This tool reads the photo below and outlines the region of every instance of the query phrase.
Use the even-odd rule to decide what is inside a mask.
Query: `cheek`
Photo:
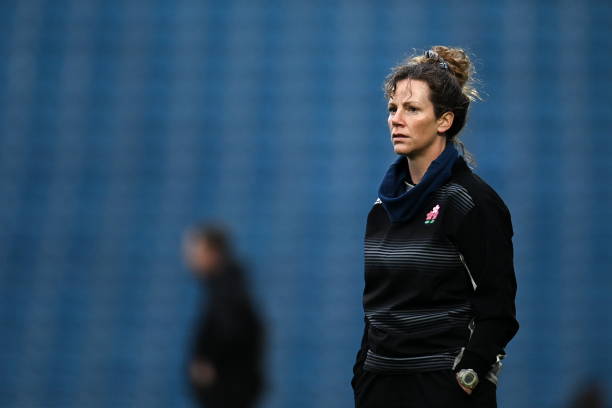
[[[435,129],[435,121],[432,121],[431,118],[427,117],[421,117],[419,118],[415,118],[415,119],[412,124],[415,131],[419,133],[431,133],[432,129]]]
[[[422,118],[418,117],[414,117],[412,121],[410,122],[410,126],[412,130],[418,133],[420,133],[424,130],[425,126],[424,127],[425,122]]]

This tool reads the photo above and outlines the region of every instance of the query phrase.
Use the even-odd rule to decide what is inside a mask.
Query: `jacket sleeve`
[[[497,360],[497,354],[505,354],[504,348],[518,330],[518,323],[516,319],[515,299],[517,287],[513,262],[513,245],[512,241],[513,231],[510,213],[500,197],[491,192],[479,201],[465,216],[458,227],[454,238],[456,246],[463,256],[465,263],[476,286],[471,299],[472,308],[475,314],[474,329],[462,358],[455,369],[469,368],[474,369],[482,379]]]

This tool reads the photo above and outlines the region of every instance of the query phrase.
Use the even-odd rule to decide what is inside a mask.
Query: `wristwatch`
[[[460,384],[466,388],[472,390],[478,385],[479,379],[477,373],[472,369],[462,369],[457,373],[457,377]]]

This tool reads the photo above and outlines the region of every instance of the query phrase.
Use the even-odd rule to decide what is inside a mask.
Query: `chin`
[[[401,143],[397,143],[393,145],[393,146],[395,153],[399,155],[409,155],[413,150],[412,148]]]

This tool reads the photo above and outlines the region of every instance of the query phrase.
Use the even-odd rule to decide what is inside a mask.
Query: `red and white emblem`
[[[425,224],[429,224],[434,223],[439,213],[440,206],[439,205],[435,205],[431,211],[427,213],[426,217]]]

